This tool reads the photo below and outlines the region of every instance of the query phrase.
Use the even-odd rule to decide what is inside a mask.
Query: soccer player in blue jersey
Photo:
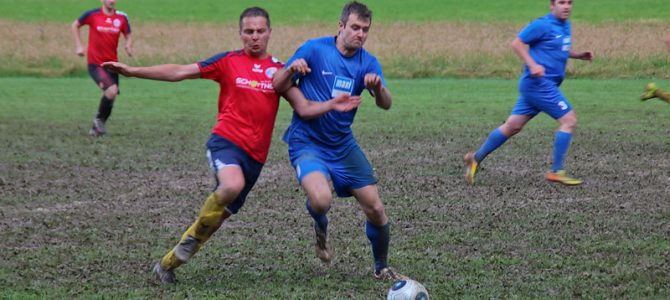
[[[215,177],[216,187],[204,202],[196,219],[181,236],[177,244],[154,265],[153,272],[162,284],[176,284],[175,269],[190,260],[206,243],[227,219],[239,212],[245,203],[248,195],[255,184],[267,159],[279,103],[280,95],[272,86],[273,73],[285,65],[268,53],[267,49],[272,30],[268,11],[259,7],[251,7],[244,10],[239,17],[239,33],[243,48],[239,50],[224,52],[197,63],[187,64],[166,64],[144,67],[134,67],[116,62],[106,62],[101,65],[105,69],[125,76],[172,82],[200,78],[216,81],[220,87],[217,120],[207,144],[207,159]],[[340,95],[334,99],[296,108],[302,116],[316,116],[330,110],[348,111],[356,107],[360,102],[357,98]],[[293,98],[304,97],[298,89],[293,87],[283,95]]]
[[[328,239],[328,219],[326,215],[331,206],[332,196],[328,181],[330,179],[339,198],[355,196],[367,218],[366,233],[371,243],[375,266],[374,277],[380,279],[396,279],[402,277],[388,266],[389,224],[377,187],[372,167],[352,134],[351,125],[357,110],[347,112],[329,112],[315,118],[307,118],[294,112],[293,119],[284,136],[284,141],[288,143],[289,158],[296,171],[297,178],[307,196],[306,207],[313,219],[316,236],[316,254],[323,262],[329,262],[333,255]],[[337,36],[327,36],[309,40],[302,45],[289,60],[283,69],[276,72],[273,81],[274,88],[281,92],[296,84],[307,99],[286,98],[294,108],[302,106],[314,101],[321,102],[343,94],[359,96],[366,88],[374,98],[377,106],[386,110],[391,107],[392,97],[386,86],[380,64],[377,59],[363,48],[371,26],[372,13],[364,4],[355,1],[345,4],[340,17]]]
[[[464,157],[466,168],[465,180],[470,184],[474,184],[478,166],[485,158],[489,154],[501,146],[511,137],[520,132],[527,123],[540,112],[544,112],[558,121],[559,127],[555,134],[553,157],[553,164],[550,172],[546,173],[545,178],[550,181],[557,182],[567,185],[578,185],[584,182],[567,176],[562,165],[571,141],[577,122],[576,115],[570,104],[560,91],[559,87],[564,78],[567,61],[570,58],[592,61],[593,56],[592,52],[578,52],[571,49],[572,42],[571,25],[568,19],[572,11],[573,0],[550,0],[550,13],[532,22],[521,31],[512,43],[512,47],[516,53],[525,64],[525,69],[519,81],[519,91],[520,95],[510,115],[503,125],[492,131],[486,140],[476,152],[469,152]]]
[[[655,83],[651,82],[653,83],[649,83],[645,86],[645,90],[640,97],[641,100],[644,101],[655,98],[658,98],[665,102],[670,103],[670,92],[665,91],[657,87]],[[670,33],[666,38],[665,42],[669,52],[670,52]]]

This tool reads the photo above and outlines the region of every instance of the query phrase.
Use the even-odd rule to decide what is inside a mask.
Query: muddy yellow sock
[[[207,199],[201,209],[198,218],[194,224],[192,224],[182,237],[182,240],[189,236],[196,238],[201,244],[208,240],[218,225],[223,215],[225,207],[219,204],[221,201],[213,192]]]
[[[221,202],[213,192],[207,199],[201,209],[197,219],[184,233],[181,238],[180,242],[189,236],[193,237],[199,241],[199,244],[196,250],[196,253],[213,233],[218,226],[223,215],[225,207],[219,204]],[[184,263],[176,258],[175,254],[175,250],[173,247],[161,260],[161,266],[165,269],[174,269]]]
[[[168,252],[161,260],[160,262],[161,266],[164,270],[170,270],[174,269],[178,267],[184,263],[176,258],[175,254],[175,250],[174,248]]]

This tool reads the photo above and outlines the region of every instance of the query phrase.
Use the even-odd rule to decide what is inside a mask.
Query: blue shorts
[[[207,147],[207,154],[209,165],[213,173],[216,183],[214,190],[218,187],[220,183],[217,176],[218,171],[228,166],[239,166],[244,174],[245,184],[244,188],[235,200],[226,207],[226,210],[232,214],[236,214],[244,204],[246,197],[256,182],[261,172],[263,165],[252,158],[243,150],[238,146],[230,141],[216,134],[212,134],[206,145]]]
[[[377,183],[377,179],[374,176],[374,172],[371,165],[360,148],[356,146],[346,155],[341,160],[331,161],[325,159],[320,150],[311,148],[301,149],[294,160],[292,160],[292,164],[296,171],[296,175],[299,182],[308,174],[317,171],[323,173],[326,177],[331,179],[337,196],[342,197],[348,197],[352,196],[351,190],[360,188]]]
[[[541,112],[545,112],[553,118],[558,119],[568,113],[572,108],[569,102],[561,92],[555,82],[544,78],[530,78],[521,81],[519,88],[520,95],[510,115],[525,115],[534,116]]]
[[[118,73],[106,70],[99,65],[95,64],[88,64],[88,71],[90,75],[95,82],[101,90],[106,91],[111,85],[119,85],[119,78]]]

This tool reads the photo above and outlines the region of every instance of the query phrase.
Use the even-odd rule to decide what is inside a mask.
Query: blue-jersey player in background
[[[563,162],[571,141],[577,122],[576,115],[570,104],[560,91],[559,87],[564,78],[566,66],[568,58],[572,58],[591,61],[593,57],[592,52],[577,52],[571,49],[572,42],[571,26],[568,20],[571,13],[573,4],[573,0],[551,0],[550,7],[550,13],[532,22],[519,33],[512,43],[512,48],[525,64],[525,70],[519,81],[519,91],[520,95],[510,115],[503,125],[492,131],[486,140],[476,152],[470,152],[465,155],[464,160],[466,167],[465,180],[470,184],[474,184],[478,166],[486,156],[504,144],[507,139],[520,132],[526,123],[540,112],[545,112],[560,123],[555,135],[553,157],[553,163],[550,172],[546,173],[545,178],[550,181],[558,182],[567,185],[578,185],[584,182],[567,176],[563,167]]]
[[[329,262],[333,255],[328,239],[327,229],[328,221],[326,214],[331,206],[332,196],[328,180],[332,180],[335,191],[339,197],[355,196],[367,217],[366,234],[371,243],[375,265],[374,278],[398,280],[401,276],[388,266],[389,224],[378,191],[372,167],[353,136],[351,126],[357,110],[347,112],[329,112],[314,118],[308,118],[295,112],[291,123],[284,136],[284,141],[288,143],[289,157],[296,171],[297,178],[307,196],[306,207],[313,219],[316,235],[316,254],[323,262]],[[372,13],[364,4],[354,1],[345,5],[340,16],[337,36],[328,36],[309,40],[302,45],[289,60],[283,69],[276,72],[273,81],[274,88],[281,92],[296,84],[308,100],[286,98],[293,107],[308,105],[314,101],[322,102],[343,95],[357,98],[366,88],[374,98],[377,106],[383,109],[390,109],[393,99],[386,86],[378,60],[363,48],[371,25]]]

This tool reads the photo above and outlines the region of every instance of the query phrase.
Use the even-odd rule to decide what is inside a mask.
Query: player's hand
[[[373,73],[369,73],[365,75],[364,80],[365,87],[376,92],[380,90],[381,86],[381,77],[378,75]]]
[[[593,52],[591,51],[585,51],[587,52],[583,52],[580,56],[579,59],[590,61],[594,60],[593,59]]]
[[[125,50],[128,56],[131,57],[133,56],[133,50],[131,46],[130,45],[126,45],[125,48]]]
[[[311,72],[311,70],[305,60],[300,58],[301,59],[297,59],[292,62],[288,69],[293,73],[299,73],[303,75],[307,75],[306,74]]]
[[[83,56],[81,57],[85,56],[85,51],[83,47],[79,46],[77,46],[76,49],[76,54],[79,56]]]
[[[343,112],[347,112],[352,110],[360,105],[361,101],[360,96],[351,96],[345,93],[342,93],[332,99],[332,110]]]
[[[116,62],[105,62],[101,64],[101,67],[107,70],[126,76],[130,76],[129,71],[130,67],[122,63]]]
[[[530,66],[529,67],[529,71],[531,76],[534,77],[541,77],[545,75],[545,68],[541,65],[536,63]]]

